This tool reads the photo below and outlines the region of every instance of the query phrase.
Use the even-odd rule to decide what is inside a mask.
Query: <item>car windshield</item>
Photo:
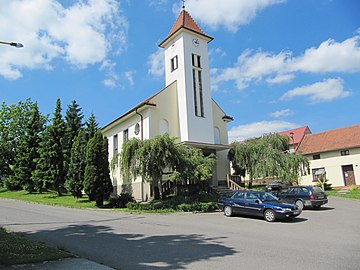
[[[313,193],[316,194],[321,193],[324,191],[319,187],[314,186],[313,189]]]
[[[263,195],[262,193],[261,200],[264,201],[277,201],[278,199],[277,197],[272,194],[268,193],[264,193]]]

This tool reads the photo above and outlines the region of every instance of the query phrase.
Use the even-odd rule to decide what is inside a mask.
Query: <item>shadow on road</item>
[[[236,253],[235,249],[222,245],[222,237],[209,238],[199,234],[161,235],[147,236],[143,234],[120,234],[114,233],[110,227],[104,226],[80,225],[71,225],[60,229],[52,230],[45,230],[27,234],[30,238],[34,238],[56,246],[65,248],[71,252],[80,256],[114,268],[129,269],[161,269],[165,270],[178,269],[184,269],[188,264],[199,261],[215,259],[218,257],[230,256]],[[131,232],[131,227],[126,229]]]
[[[329,207],[325,207],[323,206],[319,208],[306,208],[305,211],[312,211],[316,212],[327,211],[333,210],[336,208]]]

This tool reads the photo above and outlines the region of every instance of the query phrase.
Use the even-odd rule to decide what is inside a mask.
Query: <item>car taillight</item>
[[[310,197],[311,200],[314,200],[315,198],[314,194],[311,194]]]

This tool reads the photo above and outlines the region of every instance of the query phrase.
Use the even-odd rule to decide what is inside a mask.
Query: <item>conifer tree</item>
[[[106,138],[104,138],[100,130],[94,133],[94,137],[89,140],[86,151],[86,162],[84,182],[84,189],[90,200],[95,200],[97,206],[102,206],[104,199],[108,199],[113,189],[110,177],[108,157],[108,143]]]
[[[82,198],[82,191],[84,187],[83,182],[84,182],[85,164],[86,149],[87,145],[86,135],[84,130],[80,130],[78,134],[75,138],[72,147],[71,152],[71,156],[69,166],[67,173],[66,186],[67,190],[71,192],[75,198]]]
[[[89,118],[86,122],[86,130],[87,140],[90,140],[95,134],[95,133],[99,128],[98,129],[98,124],[96,120],[95,116],[92,112]]]
[[[81,109],[74,99],[71,104],[71,105],[68,106],[65,117],[65,134],[63,142],[64,164],[64,170],[68,172],[71,156],[71,151],[74,140],[83,126],[82,120],[83,118],[83,114],[81,113]]]
[[[65,131],[65,124],[62,118],[61,111],[61,104],[60,99],[57,99],[56,106],[54,114],[51,125],[46,128],[46,131],[42,137],[42,141],[39,149],[40,157],[37,161],[36,169],[33,175],[33,179],[36,184],[36,187],[41,190],[50,188],[50,187],[56,190],[60,197],[64,184],[64,178],[65,174],[64,167],[63,142],[63,139]]]
[[[18,145],[15,159],[15,163],[13,167],[14,174],[13,179],[13,183],[16,183],[31,193],[34,191],[34,184],[32,178],[31,179],[32,173],[36,168],[36,164],[35,162],[39,157],[39,151],[40,135],[43,130],[45,119],[40,113],[36,102],[32,107],[30,120],[25,126],[24,134],[20,137]]]

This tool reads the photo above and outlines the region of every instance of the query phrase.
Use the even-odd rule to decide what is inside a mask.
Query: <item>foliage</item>
[[[249,187],[251,187],[253,179],[258,178],[263,178],[274,177],[281,178],[285,180],[298,182],[299,177],[299,173],[305,174],[309,169],[309,162],[305,157],[289,153],[289,140],[287,137],[277,134],[268,134],[258,138],[249,139],[240,143],[232,143],[228,156],[233,165],[233,168],[239,171],[243,170],[248,174],[250,179],[249,183]]]
[[[177,182],[177,184],[189,183],[191,181],[200,181],[207,180],[211,177],[216,164],[215,155],[205,157],[200,149],[179,145],[175,143],[175,138],[171,138],[167,133],[162,136],[157,136],[152,139],[143,141],[136,139],[129,140],[123,144],[120,156],[120,161],[121,171],[124,178],[129,181],[141,176],[144,180],[152,183],[154,190],[154,194],[156,194],[156,188],[161,185],[161,182],[164,172],[170,172],[170,180]],[[118,164],[119,156],[115,156],[111,162],[112,167]]]
[[[36,167],[35,161],[39,158],[39,153],[40,135],[44,128],[45,119],[40,113],[36,103],[32,105],[31,114],[29,121],[25,126],[23,135],[19,139],[17,147],[13,169],[14,175],[10,176],[6,186],[10,189],[18,189],[23,188],[30,192],[30,193],[34,191],[34,183],[32,179],[32,174]]]
[[[122,194],[118,195],[115,197],[110,198],[109,203],[110,207],[121,208],[126,208],[129,202],[136,202],[134,198],[131,194],[125,193],[120,193]]]
[[[85,170],[85,159],[87,143],[85,131],[81,129],[78,134],[75,138],[72,146],[69,166],[67,174],[67,178],[65,184],[68,191],[72,193],[74,197],[78,198],[82,198],[82,191],[84,188],[84,183],[83,185]]]
[[[208,212],[213,211],[218,208],[217,207],[217,203],[215,202],[203,202],[183,203],[177,204],[172,201],[154,201],[149,203],[131,202],[128,203],[128,210],[144,211],[167,210],[179,211],[186,212]]]
[[[64,163],[63,146],[63,139],[65,132],[65,124],[62,118],[61,111],[61,104],[60,99],[57,99],[54,115],[51,125],[47,126],[46,130],[43,134],[39,149],[40,157],[37,161],[36,171],[33,174],[33,180],[38,191],[41,191],[50,188],[54,188],[60,196],[63,188],[65,177]]]
[[[69,105],[65,115],[65,130],[63,144],[64,165],[64,169],[66,172],[68,171],[71,157],[71,151],[75,137],[77,136],[80,130],[82,130],[83,125],[82,120],[84,116],[83,115],[79,106],[74,99],[71,104],[72,105]],[[65,175],[66,178],[65,182],[67,179],[67,175]]]
[[[97,206],[102,206],[104,200],[109,198],[110,194],[113,190],[113,189],[110,177],[108,157],[108,146],[107,139],[103,137],[103,135],[99,129],[88,143],[86,151],[84,182],[84,187],[85,193],[89,196],[90,200],[95,200]]]
[[[320,175],[316,178],[317,182],[316,186],[322,187],[321,188],[325,191],[329,190],[331,189],[331,185],[333,184],[329,183],[329,182],[328,178],[327,180],[325,174],[322,174]]]
[[[86,126],[85,130],[86,132],[87,140],[90,140],[95,134],[97,130],[99,130],[98,124],[96,120],[95,115],[92,113],[89,118],[86,122],[85,124]]]
[[[205,157],[201,150],[196,148],[190,147],[186,147],[182,145],[178,145],[176,149],[177,151],[177,158],[178,162],[176,165],[175,169],[169,179],[178,183],[185,183],[203,181],[207,180],[211,178],[216,165],[216,156],[213,154]]]
[[[32,108],[34,104],[29,98],[24,102],[21,101],[15,104],[8,106],[3,102],[0,108],[0,178],[7,178],[13,174],[12,167],[14,165],[17,146],[22,135],[24,134],[27,123],[30,121],[31,116]]]
[[[55,260],[68,257],[73,257],[70,253],[56,248],[47,246],[40,242],[28,239],[17,234],[7,231],[0,227],[0,251],[1,249],[0,258],[0,265],[8,266],[13,265],[26,264],[46,261],[51,260]]]

